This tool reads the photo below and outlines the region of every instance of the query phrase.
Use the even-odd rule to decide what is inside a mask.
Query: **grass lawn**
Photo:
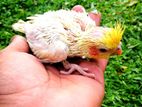
[[[90,11],[96,8],[102,13],[102,26],[113,26],[117,20],[125,25],[125,31],[124,36],[122,41],[123,43],[122,47],[123,49],[123,55],[119,56],[113,56],[110,60],[105,73],[105,97],[103,102],[102,107],[142,107],[142,0],[1,0],[0,5],[0,14],[1,12],[0,19],[0,47],[1,49],[8,45],[11,37],[15,34],[18,34],[12,30],[11,25],[19,19],[26,19],[27,16],[30,16],[36,13],[41,13],[45,12],[49,10],[55,10],[59,9],[64,8],[64,9],[71,8],[75,5],[80,4],[84,6],[87,10],[88,11]]]

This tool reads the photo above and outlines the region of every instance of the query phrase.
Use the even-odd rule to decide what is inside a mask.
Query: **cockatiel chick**
[[[18,22],[12,25],[13,29],[17,31],[21,32],[25,34],[30,47],[34,54],[36,56],[43,62],[52,63],[63,62],[64,67],[69,70],[67,71],[61,71],[61,73],[65,74],[69,74],[76,70],[80,72],[82,74],[89,77],[94,77],[94,74],[90,73],[88,73],[86,68],[83,68],[76,64],[70,64],[70,63],[66,61],[67,57],[71,57],[78,56],[84,58],[92,58],[94,59],[99,58],[103,58],[107,59],[111,55],[118,53],[119,55],[121,52],[121,43],[122,35],[124,31],[120,24],[117,24],[114,28],[100,27],[96,26],[95,22],[88,16],[86,12],[78,12],[71,10],[64,10],[60,9],[62,10],[53,11],[49,11],[43,14],[38,14],[34,16],[28,17],[28,21],[19,20]]]

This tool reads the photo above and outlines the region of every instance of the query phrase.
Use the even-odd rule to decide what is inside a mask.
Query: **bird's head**
[[[109,58],[110,55],[114,55],[115,54],[120,55],[122,52],[121,45],[121,41],[124,30],[122,26],[119,24],[115,24],[117,25],[113,28],[100,27],[96,27],[93,31],[93,32],[90,33],[88,37],[88,34],[81,37],[78,43],[79,43],[79,48],[82,52],[82,54],[84,57],[91,58],[105,58],[105,59]]]

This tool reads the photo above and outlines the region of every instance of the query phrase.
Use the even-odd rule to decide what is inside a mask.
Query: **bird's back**
[[[60,10],[56,11],[50,11],[43,14],[41,14],[29,17],[26,19],[30,19],[29,20],[25,22],[23,21],[16,23],[13,26],[14,29],[21,32],[25,33],[28,42],[35,55],[41,59],[42,60],[46,60],[49,62],[59,62],[66,59],[70,55],[69,50],[70,52],[70,43],[71,45],[73,41],[74,43],[76,39],[77,38],[87,31],[95,26],[96,26],[93,20],[88,17],[87,14],[88,13],[78,13],[74,11],[66,10]]]

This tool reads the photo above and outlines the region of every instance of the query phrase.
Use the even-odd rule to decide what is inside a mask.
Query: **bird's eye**
[[[103,48],[100,48],[99,51],[104,53],[107,52],[107,49]]]

